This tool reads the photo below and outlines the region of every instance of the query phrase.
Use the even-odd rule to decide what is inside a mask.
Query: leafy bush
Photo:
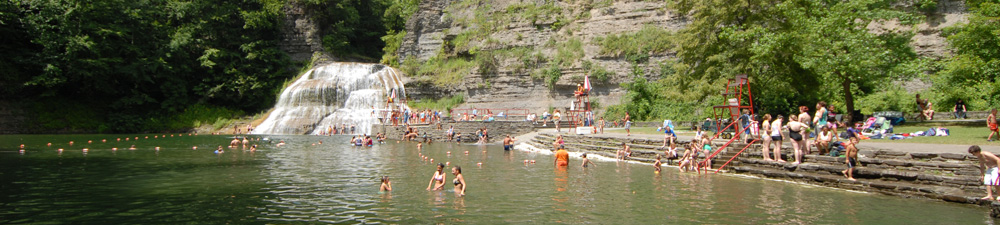
[[[418,101],[414,101],[407,103],[410,107],[417,110],[428,109],[441,111],[448,112],[456,106],[465,103],[464,95],[458,94],[450,97],[444,97],[439,99],[435,99],[425,98]]]
[[[654,26],[649,25],[644,27],[638,32],[628,34],[612,35],[593,39],[600,48],[599,54],[620,57],[625,57],[628,61],[644,63],[648,60],[650,54],[663,54],[669,51],[673,48],[673,44],[671,40],[673,35],[670,31]]]
[[[562,75],[562,71],[560,67],[557,63],[551,63],[548,69],[543,70],[543,73],[546,85],[551,89],[554,89],[556,84]]]

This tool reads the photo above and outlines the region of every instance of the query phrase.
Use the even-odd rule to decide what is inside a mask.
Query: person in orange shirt
[[[555,154],[555,158],[554,163],[557,167],[567,167],[569,164],[568,159],[569,161],[569,155],[567,151],[565,149],[561,144]]]

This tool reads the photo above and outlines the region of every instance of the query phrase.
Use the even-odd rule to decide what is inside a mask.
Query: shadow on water
[[[592,157],[596,166],[581,168],[579,158],[572,157],[568,168],[554,168],[551,152],[503,151],[501,146],[433,143],[418,149],[415,143],[392,143],[370,147],[355,147],[345,144],[350,137],[272,136],[255,152],[227,148],[224,154],[213,154],[214,146],[227,145],[232,136],[204,136],[145,139],[139,141],[83,144],[88,139],[114,138],[97,135],[40,135],[36,136],[0,136],[0,188],[5,191],[0,197],[0,223],[57,223],[78,224],[101,223],[228,223],[251,224],[326,223],[543,223],[652,224],[675,223],[746,224],[778,223],[841,224],[883,224],[887,223],[950,224],[992,223],[985,208],[933,201],[906,199],[746,177],[680,173],[673,167],[664,167],[662,173],[655,174],[651,165]],[[455,175],[446,173],[446,186],[442,191],[425,191],[438,163],[447,163],[447,173],[454,166],[461,166],[468,186],[466,196],[456,196],[451,182]],[[378,193],[379,176],[390,176],[394,191]],[[25,155],[18,154],[17,143],[28,145]],[[283,139],[289,144],[279,148],[273,144]],[[137,150],[121,150],[133,144],[137,145]],[[88,155],[82,155],[81,148],[90,148]],[[76,139],[74,147],[65,143]]]

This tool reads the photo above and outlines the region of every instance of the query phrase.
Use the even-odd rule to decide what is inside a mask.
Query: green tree
[[[750,74],[751,88],[755,93],[754,103],[760,113],[784,114],[793,112],[796,105],[810,105],[822,99],[845,105],[849,113],[854,110],[854,98],[869,93],[878,86],[919,72],[923,64],[913,61],[916,57],[909,45],[910,33],[896,32],[877,32],[867,29],[871,25],[895,18],[907,25],[921,18],[912,12],[893,8],[891,1],[877,0],[851,1],[790,0],[775,2],[762,2],[680,1],[673,4],[682,14],[690,14],[693,18],[689,25],[676,34],[678,60],[672,67],[677,74],[663,78],[677,91],[703,93],[702,99],[685,99],[706,102],[698,106],[707,111],[712,103],[720,104],[723,99],[708,101],[722,89],[726,79],[739,74]]]
[[[870,25],[885,21],[896,19],[906,24],[913,24],[919,18],[912,14],[890,8],[891,1],[877,0],[863,0],[859,1],[802,1],[798,10],[788,10],[788,17],[794,21],[796,34],[803,50],[802,54],[796,56],[795,60],[817,75],[823,87],[837,87],[820,89],[827,99],[837,95],[842,96],[847,112],[854,112],[856,95],[868,93],[876,88],[885,87],[892,81],[914,75],[917,71],[913,70],[912,61],[916,59],[916,55],[908,44],[913,34],[889,31],[879,34],[869,29]],[[851,114],[847,113],[846,120],[851,121]]]
[[[971,12],[967,23],[957,25],[945,31],[950,46],[955,52],[955,56],[943,62],[943,69],[934,80],[934,88],[943,98],[937,100],[951,103],[958,99],[962,99],[967,103],[970,110],[986,110],[1000,105],[1000,99],[995,98],[1000,95],[1000,52],[1000,23],[1000,2],[995,1],[969,2]]]

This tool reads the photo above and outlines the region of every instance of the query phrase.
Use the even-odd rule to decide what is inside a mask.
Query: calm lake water
[[[993,223],[987,208],[927,200],[907,199],[747,177],[678,173],[675,168],[665,167],[662,174],[654,174],[651,165],[595,159],[597,167],[582,168],[575,156],[567,170],[554,169],[551,154],[526,151],[503,152],[502,147],[435,143],[418,150],[415,143],[392,143],[366,148],[346,146],[349,137],[286,136],[267,136],[275,142],[283,139],[289,144],[280,148],[265,142],[257,152],[227,149],[222,155],[212,153],[218,145],[227,145],[233,136],[176,136],[167,138],[148,135],[113,135],[34,135],[0,136],[0,223],[61,224],[170,224],[187,223],[210,224],[386,223],[395,224],[460,223],[494,224],[513,223],[669,224],[684,223],[737,224],[974,224]],[[467,196],[457,197],[449,183],[445,191],[425,191],[439,161],[461,166],[468,185]],[[393,192],[378,193],[380,175],[389,175],[393,183]],[[20,143],[27,145],[25,154],[18,153]],[[434,159],[433,163],[421,159],[422,154]],[[525,165],[526,158],[538,163]],[[132,144],[137,150],[126,150]]]

